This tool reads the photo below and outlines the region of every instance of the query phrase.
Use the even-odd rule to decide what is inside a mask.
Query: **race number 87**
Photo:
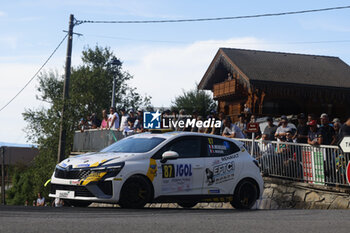
[[[175,172],[174,165],[172,164],[168,164],[170,165],[162,165],[162,177],[165,178],[171,178],[175,177]]]

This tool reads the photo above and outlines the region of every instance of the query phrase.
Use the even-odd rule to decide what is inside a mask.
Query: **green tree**
[[[133,77],[127,72],[122,70],[122,64],[115,66],[111,65],[112,60],[117,59],[110,48],[104,48],[97,46],[94,48],[88,48],[83,51],[82,56],[82,65],[72,68],[70,84],[70,97],[65,114],[67,119],[64,123],[67,130],[67,142],[65,154],[68,155],[72,148],[74,132],[77,128],[80,118],[96,113],[100,116],[102,110],[110,107],[112,91],[112,84],[114,76],[117,75],[116,84],[116,101],[117,109],[124,108],[131,108],[146,107],[150,106],[150,97],[144,97],[139,94],[136,89],[128,86],[126,82]],[[43,188],[44,183],[50,178],[56,164],[57,159],[59,132],[62,103],[63,82],[64,78],[56,72],[51,71],[40,73],[37,99],[44,102],[46,106],[38,109],[26,109],[23,114],[24,118],[28,123],[26,130],[28,140],[37,144],[39,148],[39,154],[30,167],[26,168],[17,169],[13,178],[13,187],[8,193],[8,199],[10,204],[23,204],[26,199],[33,200],[39,191],[43,192],[44,196],[47,196],[49,190]]]
[[[211,111],[216,109],[216,104],[211,95],[212,94],[210,94],[203,90],[199,90],[197,85],[196,84],[196,88],[188,91],[183,90],[183,94],[179,96],[175,97],[175,99],[172,103],[172,109],[181,110],[179,109],[184,109],[187,114],[192,114],[193,111],[197,111],[198,115],[204,116],[208,115]]]

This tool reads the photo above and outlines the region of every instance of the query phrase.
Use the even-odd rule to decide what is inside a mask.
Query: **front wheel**
[[[143,208],[147,202],[148,203],[152,198],[152,189],[149,183],[145,177],[136,175],[127,180],[124,184],[121,191],[121,197],[120,195],[119,205],[123,208]]]
[[[237,186],[234,193],[233,200],[230,202],[232,206],[236,209],[251,209],[255,203],[258,197],[258,190],[256,184],[250,180],[242,180]]]
[[[187,209],[190,208],[194,207],[197,203],[198,202],[178,202],[178,205],[182,207]]]

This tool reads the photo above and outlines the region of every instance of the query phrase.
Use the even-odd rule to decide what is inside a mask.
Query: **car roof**
[[[144,132],[146,133],[135,134],[128,137],[146,138],[150,138],[154,137],[168,139],[176,138],[182,136],[193,136],[212,137],[222,139],[235,142],[239,146],[244,143],[230,138],[225,137],[218,135],[209,134],[193,132],[176,131],[172,131],[170,132],[162,133],[158,133]]]

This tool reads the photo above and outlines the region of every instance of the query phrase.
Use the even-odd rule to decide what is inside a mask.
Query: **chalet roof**
[[[293,84],[304,85],[311,85],[329,87],[333,87],[350,88],[350,67],[338,57],[312,55],[262,51],[226,48],[220,48],[214,59],[199,84],[199,88],[204,89],[212,89],[212,85],[217,82],[216,79],[217,72],[215,70],[220,63],[225,63],[226,69],[237,70],[248,79],[250,83],[267,82],[273,82]]]

